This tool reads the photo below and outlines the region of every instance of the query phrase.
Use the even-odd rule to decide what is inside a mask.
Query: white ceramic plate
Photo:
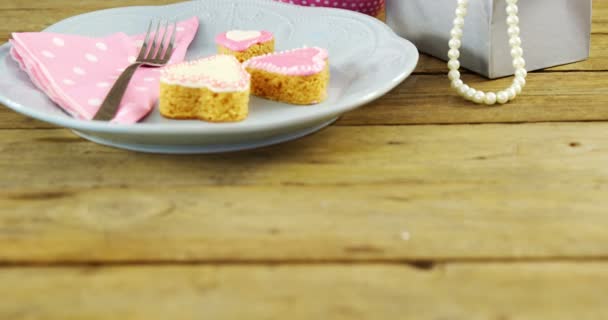
[[[8,55],[9,45],[0,46],[0,102],[16,111],[34,118],[71,129],[80,136],[98,143],[138,151],[161,153],[210,153],[248,149],[283,142],[303,136],[329,125],[342,114],[382,96],[401,82],[413,71],[418,61],[418,52],[414,45],[396,35],[383,23],[365,15],[344,10],[311,7],[304,8],[267,0],[200,0],[164,6],[130,7],[105,10],[72,17],[49,27],[46,31],[91,36],[101,36],[121,31],[131,34],[143,33],[151,18],[185,19],[194,16],[200,17],[200,29],[188,52],[188,59],[214,54],[216,49],[213,39],[217,33],[232,29],[264,29],[274,32],[278,51],[305,45],[325,47],[330,51],[331,77],[328,99],[319,105],[303,107],[273,102],[253,97],[250,106],[250,115],[245,121],[237,123],[216,124],[197,121],[176,121],[162,118],[156,109],[146,118],[134,125],[124,125],[74,119],[64,113],[31,84],[26,75]]]

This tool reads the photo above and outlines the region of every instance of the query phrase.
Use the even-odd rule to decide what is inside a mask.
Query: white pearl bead
[[[497,99],[497,97],[495,93],[491,92],[485,95],[485,98],[484,103],[488,105],[493,105],[496,103]]]
[[[522,68],[518,68],[515,72],[515,74],[516,76],[521,78],[525,78],[527,77],[527,73],[526,69]]]
[[[507,93],[509,100],[510,101],[514,99],[517,95],[516,91],[511,87],[505,90],[506,94]]]
[[[497,102],[501,104],[504,104],[509,101],[507,100],[509,99],[508,95],[505,91],[501,91],[497,93]]]
[[[512,26],[508,28],[508,35],[511,37],[519,36],[520,34],[520,28],[517,26]]]
[[[478,90],[475,94],[473,98],[473,101],[477,103],[482,103],[486,100],[485,99],[486,96],[484,92]]]
[[[456,11],[456,15],[459,17],[463,17],[467,15],[467,9],[464,7],[457,7]]]
[[[464,83],[461,79],[455,79],[457,80],[453,80],[451,83],[452,88],[457,89],[458,89],[465,84]]]
[[[453,81],[454,80],[460,79],[460,72],[457,70],[451,70],[448,74],[449,79]]]
[[[448,63],[448,68],[451,70],[458,70],[460,67],[460,63],[459,61],[455,59],[451,59]]]
[[[465,97],[470,100],[472,100],[477,92],[477,90],[473,88],[468,88],[470,89],[466,92]]]
[[[461,17],[456,17],[453,22],[453,25],[456,27],[460,27],[461,29],[464,25],[464,19]]]
[[[526,64],[525,60],[521,57],[517,58],[516,57],[513,61],[513,67],[517,69],[521,68],[525,68]]]
[[[515,5],[509,4],[506,9],[507,14],[510,15],[516,15],[518,12],[518,7]]]
[[[461,28],[456,28],[456,27],[452,29],[450,33],[451,33],[451,37],[457,39],[461,39],[463,35],[463,32]]]
[[[451,59],[458,59],[460,56],[460,51],[456,49],[450,49],[448,53],[448,57]]]
[[[514,58],[519,58],[523,56],[523,50],[522,48],[518,46],[519,47],[513,47],[511,50],[511,56]]]
[[[522,88],[525,87],[526,83],[527,83],[525,78],[521,77],[516,77],[513,82],[514,83],[515,83],[519,84]]]
[[[517,94],[521,94],[522,90],[522,86],[517,83],[513,83],[511,87],[512,88],[514,89]]]
[[[458,6],[467,6],[468,4],[468,0],[458,0],[457,2]]]
[[[507,24],[510,26],[517,26],[519,23],[519,18],[516,16],[508,16],[507,19]]]
[[[511,39],[510,37],[509,43],[511,47],[520,46],[521,46],[522,42],[520,37],[512,37]]]
[[[466,92],[471,88],[468,85],[464,84],[458,89],[458,91],[461,96],[465,96]]]
[[[461,41],[457,39],[451,39],[449,42],[449,47],[452,49],[459,49],[461,46]]]

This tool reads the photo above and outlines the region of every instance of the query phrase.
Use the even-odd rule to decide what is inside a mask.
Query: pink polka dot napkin
[[[38,33],[13,33],[11,43],[11,55],[28,75],[33,83],[65,111],[78,119],[91,120],[94,116],[111,87],[122,71],[135,60],[143,42],[144,35],[129,36],[123,33],[117,33],[101,38],[96,38],[42,32]],[[112,121],[116,123],[135,123],[147,115],[153,107],[159,96],[159,68],[142,68],[138,70],[132,79],[116,116]],[[197,32],[199,23],[197,17],[177,23],[176,44],[175,51],[169,63],[183,62],[187,49]]]

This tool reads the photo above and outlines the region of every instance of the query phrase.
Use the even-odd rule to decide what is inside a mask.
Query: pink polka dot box
[[[309,6],[328,7],[346,9],[352,10],[367,14],[378,18],[384,21],[385,19],[385,0],[274,0],[281,2],[305,6]]]

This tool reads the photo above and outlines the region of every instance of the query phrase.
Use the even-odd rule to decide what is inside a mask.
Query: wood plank
[[[593,9],[592,32],[595,33],[601,33],[605,34],[608,33],[608,2],[601,0],[593,0]]]
[[[86,12],[94,10],[98,10],[117,7],[132,6],[159,5],[182,2],[185,0],[102,0],[79,0],[78,6],[82,12]],[[3,0],[0,4],[0,11],[14,9],[41,9],[62,11],[63,10],[71,10],[71,8],[75,7],[73,2],[69,0]]]
[[[477,105],[463,101],[449,86],[449,81],[444,76],[434,75],[413,75],[390,93],[369,105],[344,115],[338,125],[413,124],[494,123],[569,121],[602,121],[608,119],[608,78],[604,72],[586,72],[584,73],[529,73],[528,84],[524,92],[518,99],[507,105],[490,107]],[[511,78],[489,81],[477,75],[463,75],[466,82],[481,90],[499,90],[510,85]]]
[[[608,294],[608,265],[604,263],[548,263],[544,264],[491,264],[482,266],[467,264],[448,265],[429,270],[420,270],[402,266],[352,266],[336,265],[314,266],[216,266],[88,268],[50,268],[0,269],[0,294],[4,297],[0,307],[0,319],[45,319],[49,320],[82,319],[146,319],[337,319],[418,319],[422,320],[451,319],[457,320],[472,319],[604,319],[608,317],[605,298]]]
[[[0,190],[0,262],[129,261],[325,261],[394,261],[497,258],[514,259],[608,257],[608,235],[605,231],[608,181],[608,123],[576,124],[336,127],[285,145],[248,152],[207,156],[154,156],[116,150],[86,142],[62,130],[5,130],[0,137]]]
[[[494,123],[576,121],[608,121],[608,77],[605,72],[586,72],[582,73],[556,72],[554,73],[530,73],[526,90],[520,98],[507,105],[490,107],[476,105],[466,102],[449,87],[449,81],[442,75],[413,75],[387,95],[361,108],[344,115],[337,125],[387,125],[422,124]],[[29,119],[6,108],[0,108],[0,129],[15,128],[52,128],[53,126]],[[498,90],[510,84],[511,78],[489,81],[477,75],[464,75],[464,80],[482,90]]]

